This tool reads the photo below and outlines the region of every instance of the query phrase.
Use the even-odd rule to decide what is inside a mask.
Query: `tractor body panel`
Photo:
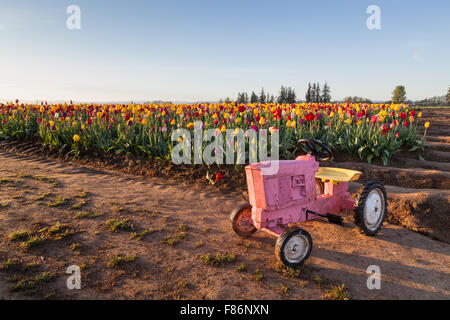
[[[306,209],[322,214],[331,213],[336,214],[343,210],[354,208],[354,201],[350,196],[347,182],[334,183],[330,181],[323,182],[325,186],[324,194],[316,195],[316,187],[315,174],[318,170],[319,164],[312,155],[299,156],[296,160],[286,160],[278,161],[279,169],[277,173],[269,175],[263,175],[262,162],[245,167],[250,203],[252,207],[252,219],[254,226],[258,229],[267,229],[275,234],[280,234],[288,224],[300,222],[318,218],[314,215],[307,214]]]

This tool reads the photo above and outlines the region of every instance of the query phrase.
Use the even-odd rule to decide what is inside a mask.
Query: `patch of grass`
[[[326,279],[321,277],[317,275],[313,277],[313,280],[319,288],[322,288],[326,281]]]
[[[89,192],[83,189],[79,189],[78,191],[80,192],[74,196],[76,197],[81,198],[86,198],[89,194]]]
[[[42,194],[41,195],[36,197],[36,198],[33,199],[35,200],[43,200],[49,196],[50,194],[51,196],[51,192],[47,192]]]
[[[145,236],[153,233],[158,230],[152,229],[147,229],[149,230],[145,230],[139,233],[134,232],[131,234],[131,238],[133,239],[142,240]]]
[[[256,281],[262,281],[264,278],[264,276],[262,272],[258,269],[256,269],[254,273],[254,277]]]
[[[24,240],[29,239],[32,233],[33,232],[27,231],[21,231],[17,232],[14,232],[9,235],[9,239],[12,240]]]
[[[106,222],[106,227],[110,229],[110,230],[114,232],[123,231],[135,231],[136,229],[136,227],[135,226],[131,224],[129,219],[120,219],[122,220],[117,219],[113,219]]]
[[[38,288],[46,284],[55,278],[56,276],[54,273],[46,272],[40,274],[33,278],[31,277],[27,277],[23,279],[18,281],[14,286],[10,287],[11,292],[12,291],[23,291],[27,294],[32,294],[36,292]]]
[[[20,243],[19,246],[20,248],[28,250],[29,249],[33,247],[35,247],[43,243],[46,239],[40,236],[32,236],[27,240],[25,241]]]
[[[120,207],[116,205],[116,206],[113,207],[114,212],[120,213],[121,212],[126,209],[122,208],[124,207]]]
[[[13,184],[13,180],[12,180],[9,178],[0,178],[0,185],[7,186],[11,186]]]
[[[323,299],[338,300],[349,300],[350,296],[348,291],[344,284],[336,286],[331,286],[331,287],[322,297]]]
[[[201,247],[205,244],[204,243],[201,239],[200,241],[199,241],[194,245],[198,248]]]
[[[23,231],[11,233],[8,237],[12,240],[18,240],[22,241],[19,245],[20,248],[25,249],[29,249],[43,243],[47,240],[59,240],[68,237],[77,233],[77,231],[72,228],[68,225],[62,225],[58,223],[51,227],[46,227],[41,229],[37,231]]]
[[[281,286],[280,290],[282,293],[287,295],[287,293],[289,289],[289,287],[287,285],[283,284],[281,284]]]
[[[165,242],[171,246],[173,246],[178,243],[178,242],[182,240],[186,240],[187,236],[188,235],[184,232],[179,232],[173,237],[168,236],[163,239],[163,242]]]
[[[21,263],[19,262],[13,261],[10,259],[9,259],[5,262],[0,264],[0,270],[8,271],[15,270],[20,270],[21,268]]]
[[[214,258],[211,254],[202,255],[200,258],[201,258],[204,264],[209,265],[223,265],[227,263],[231,263],[235,261],[237,259],[236,258],[234,254],[226,253],[217,253]]]
[[[0,209],[6,208],[10,206],[10,203],[0,203]]]
[[[241,272],[245,271],[246,269],[246,267],[244,263],[241,263],[237,268],[236,266],[236,271]]]
[[[82,247],[81,243],[72,243],[70,247],[71,250],[74,251],[78,250]]]
[[[82,212],[78,212],[74,217],[74,218],[79,219],[93,219],[97,217],[102,216],[105,214],[103,213],[95,212],[83,211]]]
[[[277,262],[274,267],[274,270],[278,273],[290,279],[292,279],[299,278],[300,274],[300,270],[292,268],[292,267],[285,266],[283,263],[279,262]]]
[[[73,210],[77,210],[81,208],[86,205],[87,205],[88,201],[86,200],[82,200],[84,201],[81,201],[73,205],[72,205],[71,209]]]
[[[59,195],[60,196],[58,196],[47,204],[50,207],[55,207],[65,205],[67,203],[67,199]]]
[[[16,176],[20,178],[27,178],[43,182],[47,183],[54,187],[57,187],[59,184],[57,180],[53,178],[44,176],[29,174],[31,173],[21,172],[23,173],[18,173]]]
[[[135,261],[136,257],[134,253],[133,255],[125,256],[114,256],[110,258],[109,257],[108,266],[110,267],[114,267],[126,264],[128,264]]]

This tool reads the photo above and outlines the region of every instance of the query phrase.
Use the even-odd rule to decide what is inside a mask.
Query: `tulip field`
[[[90,104],[26,104],[16,101],[0,105],[0,138],[18,140],[40,139],[44,145],[54,151],[70,152],[77,156],[81,153],[98,152],[132,155],[169,160],[175,142],[170,141],[173,129],[182,128],[193,130],[195,121],[201,121],[203,129],[215,129],[224,134],[227,129],[266,129],[270,132],[279,129],[280,139],[280,159],[292,159],[297,151],[296,141],[302,138],[314,138],[326,143],[335,151],[357,155],[361,160],[369,162],[379,158],[385,166],[393,155],[403,149],[418,153],[419,158],[424,146],[423,138],[418,135],[418,119],[423,115],[408,105],[398,104],[352,104],[348,103],[326,104],[310,103],[288,104],[160,104],[127,105],[117,104],[106,104],[102,105]]]

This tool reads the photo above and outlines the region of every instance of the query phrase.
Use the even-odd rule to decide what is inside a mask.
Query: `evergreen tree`
[[[397,104],[402,103],[406,101],[406,94],[405,87],[401,85],[398,85],[394,90],[392,94],[392,99],[393,103]]]
[[[287,91],[285,87],[283,86],[281,86],[280,92],[277,103],[285,103],[287,99]]]
[[[327,83],[326,81],[325,83],[322,90],[321,98],[321,102],[326,103],[330,102],[331,100],[331,92],[330,88]]]
[[[321,101],[321,92],[320,85],[318,82],[316,85],[315,97],[315,101],[316,103],[320,103]]]
[[[254,91],[252,91],[250,99],[250,103],[258,103],[258,97]]]
[[[311,83],[308,83],[308,87],[307,91],[305,95],[305,99],[307,103],[311,102],[311,94],[312,92]]]
[[[274,103],[275,102],[275,98],[274,95],[271,95],[269,101],[269,103]]]
[[[290,87],[288,87],[287,90],[286,103],[290,103],[292,104],[296,102],[296,94],[294,89]]]
[[[310,102],[317,102],[315,101],[316,97],[316,85],[314,82],[311,89],[311,97]]]
[[[264,91],[264,88],[262,88],[261,91],[259,98],[259,102],[262,104],[266,103],[267,99],[266,101],[266,95]]]

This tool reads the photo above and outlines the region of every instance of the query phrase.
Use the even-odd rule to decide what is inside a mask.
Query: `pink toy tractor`
[[[352,199],[348,190],[348,182],[357,180],[362,173],[358,171],[336,168],[319,167],[318,161],[328,161],[333,159],[333,154],[330,149],[319,141],[308,139],[303,139],[298,142],[299,148],[307,154],[292,160],[284,160],[278,161],[278,173],[266,175],[263,169],[271,162],[263,162],[250,165],[245,168],[249,197],[249,203],[240,206],[233,211],[230,217],[233,229],[239,236],[248,237],[261,228],[278,237],[275,247],[276,256],[282,263],[289,267],[298,268],[306,261],[312,251],[312,240],[310,234],[305,230],[293,224],[322,217],[326,217],[330,223],[343,224],[343,218],[338,214],[346,210],[353,210],[356,225],[364,233],[369,236],[373,236],[379,231],[387,214],[387,198],[384,186],[377,182],[371,181],[366,184],[357,202]]]

